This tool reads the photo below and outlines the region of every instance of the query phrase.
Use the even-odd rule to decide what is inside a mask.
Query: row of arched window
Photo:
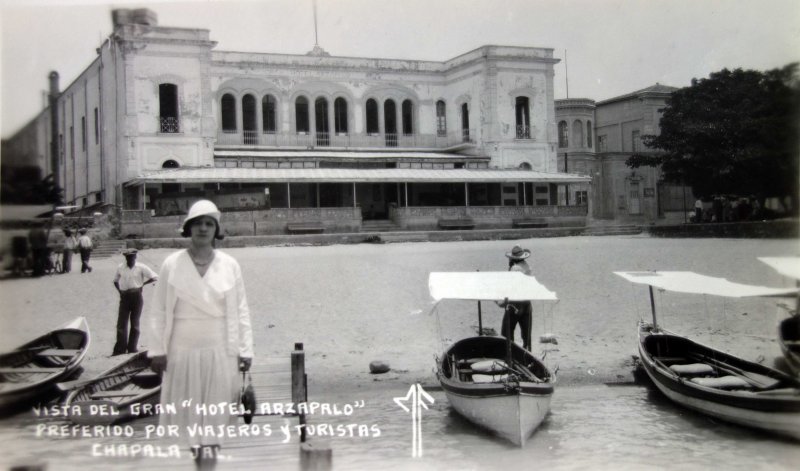
[[[300,95],[294,101],[294,131],[299,132],[312,132],[323,133],[332,131],[338,134],[345,134],[349,132],[348,111],[348,103],[343,97],[338,97],[333,100],[332,115],[329,100],[322,96],[313,101],[313,121],[309,98]],[[410,135],[415,133],[414,116],[414,103],[408,99],[402,101],[400,105],[400,115],[397,114],[398,107],[394,99],[387,99],[382,103],[384,133]],[[277,101],[274,96],[267,94],[261,100],[261,131],[265,133],[278,132],[278,114]],[[231,94],[224,94],[221,99],[221,123],[223,132],[234,132],[238,131],[236,98]],[[241,99],[242,131],[258,131],[256,99],[252,94],[246,94]],[[380,108],[377,100],[370,98],[365,102],[366,118],[366,133],[371,134],[380,134]],[[437,113],[440,108],[437,103]],[[443,120],[441,126],[445,126]]]
[[[569,147],[569,139],[571,134],[573,139],[573,147],[583,147],[582,144],[584,141],[584,123],[580,120],[573,121],[571,133],[567,122],[563,120],[558,123],[558,144],[559,148],[564,148]],[[585,126],[585,137],[586,135],[585,147],[593,148],[592,125],[591,120],[587,120]]]
[[[243,132],[278,133],[278,102],[272,94],[262,96],[260,109],[261,117],[259,130],[257,99],[253,94],[244,94],[239,104],[233,94],[227,93],[222,96],[220,103],[222,132],[238,133],[240,125]],[[349,114],[349,106],[346,98],[338,97],[333,100],[332,113],[328,97],[317,97],[312,104],[306,96],[298,96],[294,102],[294,133],[328,133],[332,131],[339,135],[350,133]],[[399,105],[394,99],[390,98],[380,102],[374,98],[368,98],[365,103],[365,130],[368,135],[384,134],[409,136],[417,132],[415,122],[415,106],[411,99],[402,100]],[[436,102],[436,131],[439,136],[445,136],[447,132],[446,105],[442,99]],[[467,103],[463,103],[460,110],[462,130],[469,131],[469,111]],[[237,108],[241,110],[241,122],[237,122]],[[529,118],[525,110],[525,123]]]

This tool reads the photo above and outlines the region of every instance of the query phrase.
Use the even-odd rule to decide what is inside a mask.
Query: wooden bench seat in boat
[[[0,367],[0,374],[21,373],[50,373],[64,370],[60,367],[43,367],[29,366],[27,367],[20,367],[16,368],[12,367]]]
[[[673,364],[669,366],[669,369],[680,376],[685,377],[693,377],[714,375],[716,372],[712,366],[702,363],[693,363],[691,364]]]
[[[719,389],[729,390],[734,389],[748,389],[752,388],[752,384],[740,377],[731,375],[718,377],[698,377],[690,379],[691,382],[704,386]]]
[[[502,382],[507,380],[509,376],[508,374],[499,374],[495,375],[485,374],[476,374],[478,373],[472,375],[472,381],[475,383],[487,383]]]
[[[121,390],[101,391],[94,393],[90,396],[93,399],[97,399],[119,397],[134,396],[151,393],[157,388],[153,388],[151,389],[141,389]]]
[[[67,357],[71,357],[76,355],[81,351],[77,349],[62,349],[50,348],[37,353],[37,355],[42,356]]]

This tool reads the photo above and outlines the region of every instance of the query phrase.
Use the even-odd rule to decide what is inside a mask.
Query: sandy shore
[[[475,302],[444,302],[434,309],[426,287],[430,271],[504,271],[507,267],[505,255],[515,241],[469,242],[373,244],[328,246],[258,247],[225,249],[242,264],[253,321],[256,358],[289,354],[295,342],[304,342],[311,397],[315,391],[404,386],[416,382],[434,384],[434,357],[450,342],[474,333],[477,323]],[[558,367],[560,385],[630,381],[635,352],[637,319],[650,317],[647,288],[632,285],[611,273],[616,270],[691,270],[740,282],[773,286],[793,286],[755,257],[798,254],[797,240],[691,239],[660,239],[643,236],[623,237],[573,237],[523,240],[518,243],[534,251],[530,261],[537,279],[559,295],[559,303],[534,303],[534,354],[547,351],[546,362],[552,368]],[[86,316],[92,330],[92,346],[84,362],[85,376],[102,371],[117,360],[109,358],[114,341],[118,297],[111,280],[122,256],[92,262],[94,270],[87,274],[73,273],[33,279],[16,279],[0,281],[0,349],[7,350],[32,337],[77,316]],[[780,353],[775,340],[775,327],[786,314],[778,299],[735,300],[660,292],[656,299],[662,326],[750,359],[770,364]],[[171,250],[160,249],[141,251],[138,259],[156,270]],[[483,303],[484,326],[499,330],[502,311],[492,303]],[[374,359],[389,362],[393,371],[383,375],[370,375],[367,365]],[[554,334],[559,344],[540,344],[535,341],[545,332]],[[147,287],[144,299],[149,302],[153,287]]]

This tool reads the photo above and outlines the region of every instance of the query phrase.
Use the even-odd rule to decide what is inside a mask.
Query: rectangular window
[[[85,116],[81,118],[81,133],[82,151],[86,152],[87,142],[87,137],[86,120]]]
[[[631,142],[632,148],[632,152],[637,152],[640,150],[641,146],[640,135],[640,131],[638,130],[633,130],[632,133],[632,144]]]
[[[588,202],[588,192],[584,190],[585,191],[576,191],[575,194],[575,201],[576,205],[586,205]]]
[[[94,126],[95,144],[99,144],[99,112],[98,108],[94,108]]]
[[[598,147],[598,152],[605,152],[608,150],[607,147],[607,136],[605,135],[598,135],[597,139]]]
[[[74,127],[70,125],[69,132],[69,146],[70,156],[71,160],[74,160],[75,149],[74,134]]]

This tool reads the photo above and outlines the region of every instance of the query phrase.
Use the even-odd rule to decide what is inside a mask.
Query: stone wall
[[[278,208],[267,210],[245,211],[233,211],[222,213],[222,228],[226,236],[251,236],[287,234],[287,224],[295,222],[321,222],[326,233],[343,233],[358,232],[361,225],[361,217],[359,208]],[[149,211],[127,210],[122,212],[120,228],[120,237],[125,238],[170,238],[179,237],[180,228],[185,215],[167,216],[153,216]]]
[[[692,238],[800,238],[800,221],[793,219],[786,220],[746,222],[698,224],[686,224],[667,226],[649,226],[644,229],[653,236],[660,237],[679,238],[683,237]]]
[[[511,228],[514,219],[531,218],[538,218],[546,220],[549,227],[581,227],[585,226],[587,214],[587,206],[472,206],[468,207],[404,207],[391,209],[390,217],[397,225],[406,230],[433,230],[438,229],[438,219],[472,218],[476,225],[475,229],[506,229]]]

